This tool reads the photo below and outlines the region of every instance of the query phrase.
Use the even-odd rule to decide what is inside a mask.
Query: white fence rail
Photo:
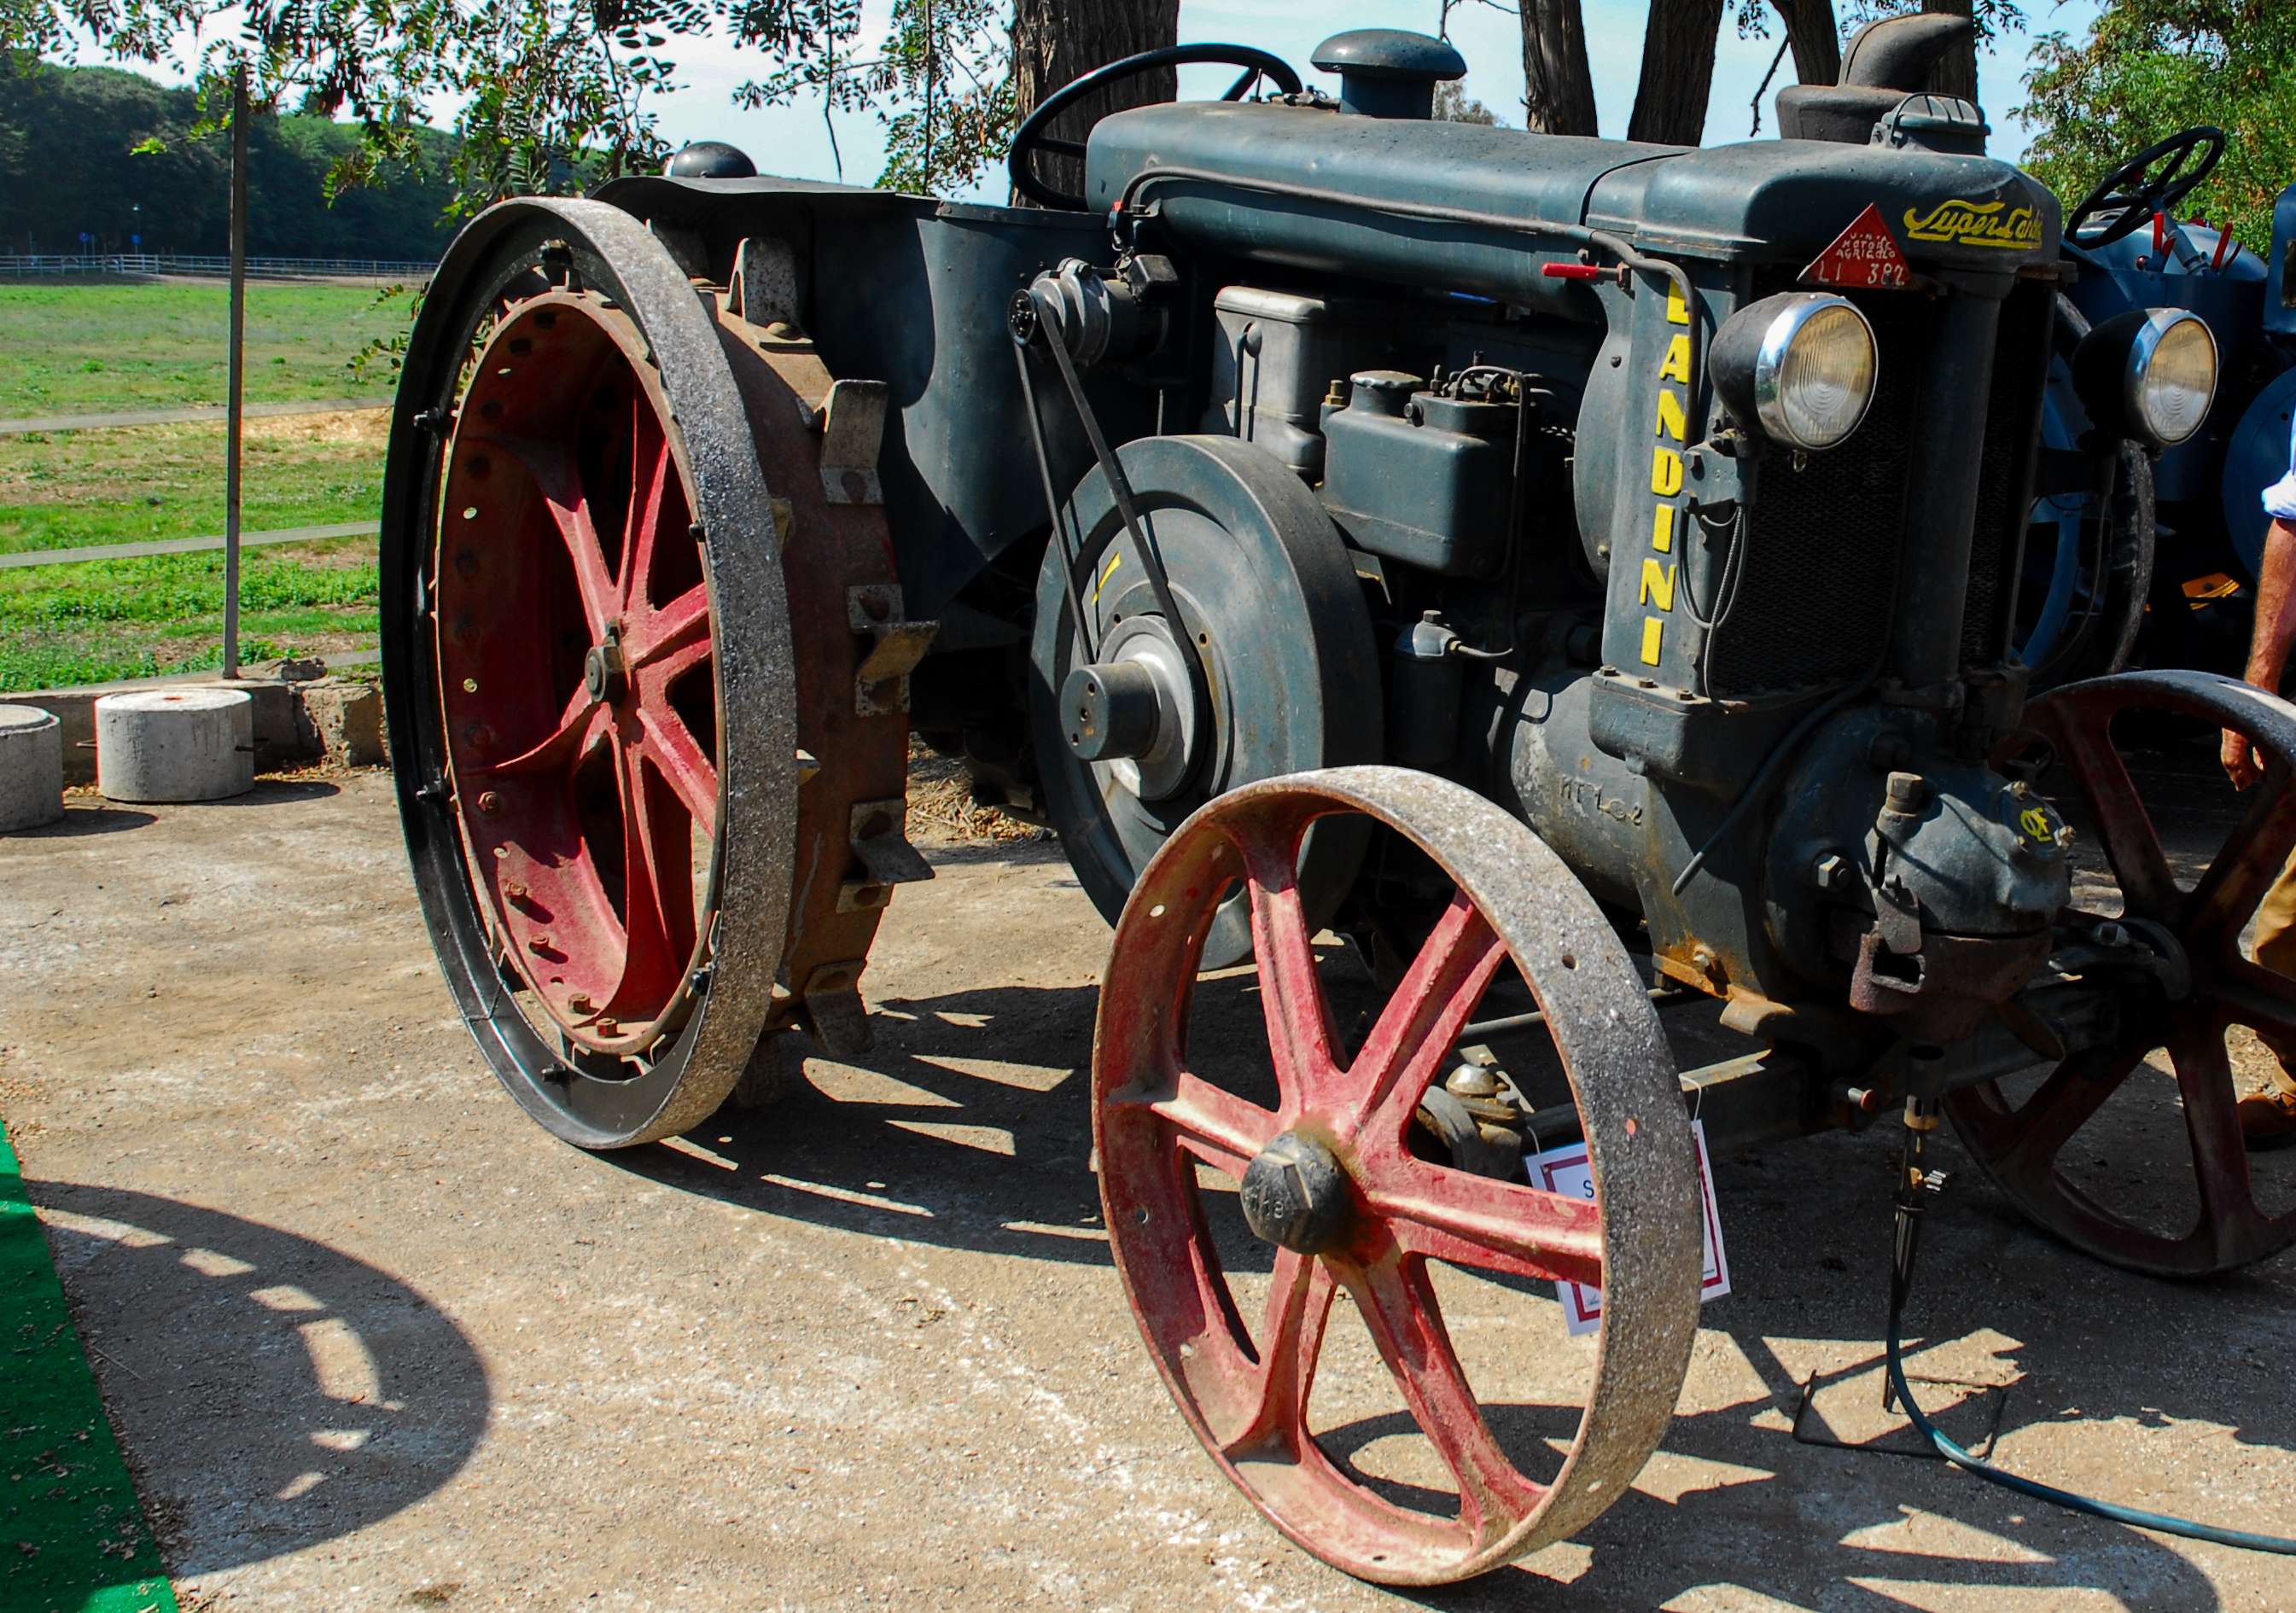
[[[0,254],[0,279],[51,275],[159,274],[226,275],[230,271],[229,257],[160,254]],[[336,275],[423,280],[434,272],[436,264],[425,261],[344,258],[249,258],[245,269],[250,278],[294,278]]]

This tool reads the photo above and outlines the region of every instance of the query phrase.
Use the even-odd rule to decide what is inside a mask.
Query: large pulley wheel
[[[1255,780],[1326,766],[1374,761],[1382,755],[1382,705],[1370,618],[1343,542],[1311,492],[1269,454],[1225,437],[1168,437],[1135,440],[1117,454],[1180,620],[1170,621],[1106,480],[1095,469],[1079,487],[1039,569],[1030,696],[1032,731],[1050,816],[1081,884],[1111,923],[1121,912],[1139,871],[1188,815],[1211,797]],[[1318,834],[1308,847],[1300,880],[1317,923],[1329,917],[1351,884],[1366,839],[1360,825]],[[1131,741],[1087,760],[1078,755],[1082,723],[1125,718],[1114,707],[1120,693],[1140,707]],[[1249,913],[1241,902],[1229,905],[1205,947],[1208,968],[1242,958],[1251,946]],[[1108,669],[1097,681],[1078,675],[1093,666]],[[1103,702],[1097,711],[1079,711],[1080,698]],[[1070,606],[1072,587],[1086,632]]]
[[[816,619],[834,610],[849,578],[890,580],[881,516],[857,534],[822,510],[821,478],[806,438],[805,405],[642,223],[595,203],[529,201],[500,206],[472,223],[442,265],[412,340],[395,421],[385,495],[383,668],[403,820],[432,940],[466,1021],[492,1068],[521,1105],[556,1134],[585,1147],[621,1147],[685,1130],[726,1097],[771,1028],[798,1019],[807,908],[792,899],[793,873],[805,850],[841,875],[852,859],[848,823],[820,822],[825,799],[800,801],[800,753],[865,651],[842,619],[825,634]],[[906,726],[898,716],[846,747],[825,815],[834,819],[856,795],[898,798]],[[868,936],[835,938],[849,995]]]
[[[2122,896],[2121,924],[2157,959],[2151,979],[2125,982],[2118,1040],[2066,1060],[2020,1101],[1997,1080],[1951,1095],[1947,1107],[1972,1154],[2028,1216],[2071,1245],[2112,1265],[2159,1276],[2194,1277],[2226,1272],[2275,1254],[2296,1241],[2296,1208],[2274,1216],[2259,1206],[2235,1107],[2238,1098],[2226,1037],[2238,1026],[2296,1052],[2296,981],[2256,962],[2243,936],[2296,843],[2296,708],[2242,683],[2194,671],[2150,671],[2103,678],[2059,690],[2028,708],[2021,749],[2044,737],[2073,775]],[[2121,713],[2167,713],[2246,734],[2266,763],[2266,778],[2249,792],[2244,812],[2196,878],[2179,879],[2112,732]],[[2189,1226],[2163,1225],[2160,1206],[2145,1201],[2144,1167],[2087,1170],[2108,1101],[2161,1053],[2173,1072],[2173,1094],[2153,1103],[2158,1126],[2182,1126],[2194,1200]],[[2074,913],[2070,925],[2093,937],[2099,919]]]
[[[1693,1147],[1670,1051],[1634,968],[1595,903],[1543,841],[1496,807],[1447,781],[1397,768],[1353,767],[1262,782],[1222,797],[1195,815],[1152,860],[1122,916],[1103,989],[1093,1061],[1095,1125],[1106,1223],[1125,1290],[1152,1358],[1189,1425],[1226,1474],[1280,1530],[1325,1561],[1364,1578],[1397,1584],[1446,1584],[1490,1569],[1578,1530],[1621,1496],[1668,1427],[1693,1343],[1701,1274],[1700,1207]],[[1493,1175],[1469,1174],[1413,1146],[1413,1120],[1494,977],[1510,958],[1543,1010],[1586,1142],[1593,1201]],[[1296,870],[1309,826],[1348,815],[1382,823],[1416,845],[1456,887],[1454,897],[1350,1058],[1335,1029]],[[1269,1070],[1239,1067],[1232,1036],[1189,1037],[1199,965],[1225,889],[1238,884],[1250,908]],[[1591,1364],[1562,1341],[1559,1316],[1528,1285],[1561,1280],[1601,1286],[1603,1322]],[[1365,1470],[1365,1437],[1419,1438],[1420,1480],[1406,1484]],[[1469,1375],[1505,1363],[1532,1372],[1538,1405],[1498,1404]],[[1223,1240],[1212,1229],[1215,1187],[1236,1191],[1250,1237]],[[1349,1417],[1362,1386],[1405,1414]],[[1363,1322],[1369,1344],[1340,1324],[1342,1296]],[[1508,1319],[1460,1316],[1460,1305],[1505,1307]],[[1269,1269],[1263,1298],[1241,1280],[1254,1266]]]

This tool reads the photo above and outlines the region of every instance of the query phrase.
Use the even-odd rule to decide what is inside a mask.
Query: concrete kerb
[[[252,700],[254,761],[258,772],[303,763],[327,761],[347,766],[369,766],[387,760],[380,693],[371,683],[320,673],[318,676],[247,677],[227,682],[212,674],[121,681],[0,695],[8,704],[49,711],[60,723],[65,786],[94,784],[96,774],[94,702],[105,695],[175,686],[226,686],[248,693]],[[283,669],[291,674],[314,667],[314,662],[289,662]]]

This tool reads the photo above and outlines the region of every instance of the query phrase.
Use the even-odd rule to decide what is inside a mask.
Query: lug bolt
[[[551,937],[546,934],[537,934],[529,938],[527,944],[529,951],[539,954],[551,948],[553,944]]]
[[[481,791],[478,798],[478,807],[482,815],[492,815],[499,814],[504,805],[503,799],[498,792],[492,790]]]
[[[1855,884],[1855,871],[1847,859],[1838,853],[1829,852],[1818,857],[1813,870],[1813,880],[1819,888],[1831,892],[1843,892]]]

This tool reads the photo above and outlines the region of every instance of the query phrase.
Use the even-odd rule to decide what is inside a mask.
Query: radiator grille
[[[2024,282],[2017,286],[2003,306],[1991,377],[1959,656],[1964,666],[1995,665],[2005,658],[2024,533],[2028,524],[2041,396],[2050,352],[2056,291],[2053,282]]]
[[[1855,436],[1837,450],[1809,455],[1805,470],[1795,471],[1782,454],[1765,460],[1745,537],[1747,547],[1734,606],[1707,647],[1707,688],[1711,696],[1723,699],[1849,682],[1867,671],[1888,637],[1912,438],[1921,400],[1932,315],[1929,299],[1898,292],[1853,296],[1874,325],[1879,346],[1878,391],[1867,417]]]

